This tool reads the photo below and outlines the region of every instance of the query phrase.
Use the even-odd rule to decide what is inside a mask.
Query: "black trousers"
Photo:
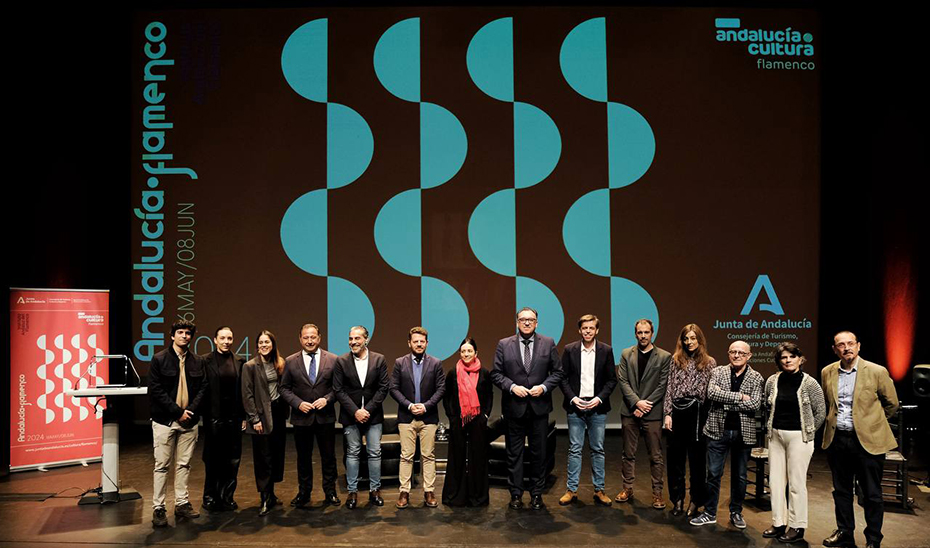
[[[524,445],[529,452],[530,468],[528,476],[529,482],[528,488],[532,496],[541,495],[545,485],[544,470],[544,460],[546,456],[546,450],[548,427],[548,414],[538,415],[533,414],[528,410],[524,416],[519,418],[507,417],[507,429],[505,437],[509,475],[508,482],[511,495],[521,496],[525,490],[524,483]]]
[[[686,470],[690,472],[690,502],[699,507],[705,504],[707,495],[706,478],[706,457],[707,453],[706,440],[702,432],[704,426],[699,406],[695,404],[684,410],[672,409],[672,429],[668,438],[666,466],[667,470],[670,501],[684,501],[686,486],[685,478]]]
[[[836,430],[834,438],[827,450],[828,459],[831,469],[834,489],[833,494],[837,528],[852,533],[855,529],[855,520],[853,506],[853,496],[857,484],[861,491],[859,495],[859,503],[863,508],[866,522],[865,535],[867,539],[880,543],[883,537],[881,532],[884,512],[881,485],[885,454],[875,455],[869,453],[861,446],[855,433]]]
[[[451,423],[446,474],[443,485],[442,500],[444,504],[452,506],[483,506],[489,504],[488,446],[489,442],[488,438],[487,419],[484,415],[478,415],[463,427],[459,417],[450,418]]]
[[[335,451],[335,423],[323,424],[318,423],[310,426],[294,426],[294,434],[297,453],[297,469],[299,494],[309,496],[313,487],[313,474],[312,457],[314,437],[319,448],[322,473],[322,487],[325,494],[335,494],[337,473]]]
[[[242,441],[241,419],[233,418],[227,419],[216,418],[204,420],[204,447],[202,458],[205,464],[205,479],[203,491],[203,501],[213,500],[229,502],[233,501],[236,488],[238,472],[241,459]]]
[[[255,434],[251,436],[256,484],[259,493],[274,493],[274,483],[283,481],[286,440],[286,419],[289,408],[284,399],[280,397],[271,404],[273,430],[268,434]]]

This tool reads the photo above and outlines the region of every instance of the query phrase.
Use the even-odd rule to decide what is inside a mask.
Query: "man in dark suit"
[[[393,370],[390,390],[393,398],[398,402],[398,426],[401,444],[400,478],[400,491],[396,507],[402,509],[408,507],[414,456],[418,437],[420,443],[424,488],[425,506],[433,508],[439,505],[434,494],[436,471],[434,444],[438,421],[438,405],[445,392],[445,377],[440,360],[425,353],[428,343],[428,331],[420,326],[410,329],[407,341],[412,353],[397,359]]]
[[[587,432],[591,456],[592,479],[595,491],[594,496],[595,503],[610,506],[611,500],[605,493],[605,462],[604,443],[607,415],[610,410],[610,396],[617,383],[614,367],[614,356],[611,346],[595,340],[599,330],[599,320],[595,315],[586,314],[577,321],[582,339],[569,344],[564,348],[561,361],[563,376],[561,386],[564,395],[563,406],[566,410],[569,432],[569,449],[567,469],[567,491],[559,501],[560,505],[567,505],[576,500],[581,468],[584,437]]]
[[[291,419],[297,451],[298,493],[291,502],[291,506],[300,508],[309,504],[313,483],[312,456],[314,436],[319,448],[323,478],[322,485],[326,503],[336,505],[341,502],[337,495],[335,485],[337,475],[335,451],[335,396],[333,388],[333,372],[336,360],[336,355],[320,348],[321,336],[319,328],[313,324],[305,324],[300,331],[300,343],[303,349],[285,359],[285,368],[280,385],[282,398],[292,407]]]
[[[626,502],[632,497],[636,454],[640,432],[644,436],[650,457],[653,495],[653,508],[663,510],[666,505],[663,496],[663,485],[665,469],[661,446],[662,432],[663,408],[671,359],[671,354],[651,343],[654,332],[652,321],[648,319],[639,319],[634,327],[637,344],[623,350],[617,372],[619,388],[622,394],[621,418],[623,439],[622,475],[623,489],[615,499],[618,503]]]
[[[241,456],[242,442],[242,424],[245,418],[241,393],[241,372],[245,359],[235,354],[232,349],[234,338],[231,327],[221,326],[216,330],[214,338],[214,350],[202,356],[208,384],[207,401],[204,407],[204,447],[202,456],[205,466],[205,476],[202,508],[212,511],[235,510],[238,506],[234,499]]]
[[[543,476],[549,414],[552,410],[551,392],[558,386],[562,378],[561,364],[553,339],[537,333],[538,315],[534,309],[525,306],[517,315],[518,334],[501,340],[497,345],[491,377],[493,382],[502,392],[502,412],[507,422],[506,443],[511,497],[510,508],[517,509],[523,507],[522,496],[524,491],[523,472],[523,451],[527,438],[532,466],[529,473],[532,509],[543,509],[542,492],[545,480]]]
[[[381,494],[381,439],[384,418],[382,404],[389,389],[389,381],[385,359],[382,354],[369,351],[367,347],[369,331],[361,325],[350,328],[349,339],[350,352],[338,357],[333,374],[333,389],[340,404],[340,421],[347,444],[346,465],[346,474],[348,493],[346,505],[350,510],[356,508],[358,500],[357,489],[362,434],[366,437],[369,478],[369,501],[376,506],[384,506]]]

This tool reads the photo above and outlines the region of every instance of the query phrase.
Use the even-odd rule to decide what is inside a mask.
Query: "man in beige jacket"
[[[882,538],[883,508],[881,482],[885,453],[898,445],[887,421],[896,411],[899,404],[894,386],[886,368],[859,358],[860,345],[855,334],[846,330],[835,334],[833,348],[840,360],[825,367],[822,372],[822,385],[827,407],[823,444],[827,452],[832,473],[837,530],[823,542],[825,547],[854,546],[855,522],[853,508],[853,496],[857,482],[862,490],[860,503],[863,507],[866,523],[865,534],[868,548],[879,548]]]

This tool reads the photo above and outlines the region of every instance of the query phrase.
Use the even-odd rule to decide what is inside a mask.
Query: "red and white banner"
[[[11,396],[10,470],[36,468],[40,466],[82,461],[102,457],[102,404],[95,409],[93,399],[65,396],[64,391],[106,383],[108,363],[104,360],[91,371],[87,370],[93,356],[108,354],[109,293],[105,291],[26,289],[10,289],[10,362]]]

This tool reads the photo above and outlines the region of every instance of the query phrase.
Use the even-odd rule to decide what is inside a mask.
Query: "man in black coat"
[[[334,505],[341,504],[335,488],[337,473],[335,451],[335,404],[336,398],[333,388],[333,375],[337,356],[321,348],[322,335],[316,324],[305,324],[300,331],[300,342],[302,350],[286,358],[283,376],[280,387],[282,396],[292,408],[291,419],[297,451],[298,494],[291,502],[291,506],[303,507],[309,504],[313,484],[312,457],[314,437],[319,448],[323,478],[322,485],[326,503]]]
[[[170,328],[171,346],[155,354],[150,365],[148,380],[148,390],[152,423],[154,454],[153,525],[160,528],[167,525],[165,502],[168,471],[171,461],[175,460],[175,515],[179,518],[196,518],[200,515],[189,502],[188,481],[191,461],[198,434],[198,424],[208,383],[201,358],[189,351],[189,345],[196,331],[195,324],[187,321],[175,321]]]
[[[491,375],[492,381],[502,392],[502,412],[507,422],[506,443],[511,501],[509,506],[513,509],[521,508],[524,489],[523,476],[523,455],[524,445],[527,441],[532,465],[529,475],[532,509],[543,509],[542,492],[545,480],[543,476],[549,414],[552,410],[551,392],[560,384],[562,373],[558,353],[552,338],[536,333],[538,314],[534,309],[525,306],[517,315],[518,334],[498,341]]]

